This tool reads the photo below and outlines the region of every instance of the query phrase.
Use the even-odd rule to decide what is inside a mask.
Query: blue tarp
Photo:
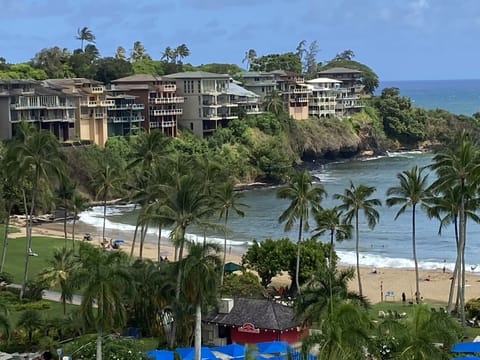
[[[268,354],[282,353],[286,353],[289,346],[288,342],[282,341],[266,341],[268,342],[263,342],[257,343],[255,344],[257,348],[259,353]]]
[[[173,351],[161,350],[150,350],[145,352],[147,356],[148,356],[154,359],[155,360],[172,360],[174,359],[174,355]]]
[[[212,349],[212,350],[217,351],[221,353],[229,355],[231,357],[235,358],[240,357],[244,357],[245,353],[245,345],[241,345],[236,343],[232,343],[232,344],[221,346],[217,346],[213,348]]]
[[[183,360],[190,360],[194,359],[194,355],[195,351],[194,347],[190,347],[186,348],[176,348],[177,353],[178,353]],[[200,358],[203,360],[216,360],[217,358],[212,352],[209,347],[201,347],[201,351]]]
[[[460,342],[455,344],[454,344],[451,349],[452,352],[471,353],[480,353],[480,342]]]

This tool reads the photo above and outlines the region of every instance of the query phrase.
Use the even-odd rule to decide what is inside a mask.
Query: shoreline
[[[377,303],[381,301],[383,296],[383,301],[401,301],[402,293],[406,294],[407,301],[413,301],[415,290],[415,272],[413,268],[399,268],[385,267],[377,268],[374,274],[371,268],[363,266],[361,270],[361,276],[363,293],[371,303]],[[425,302],[446,303],[448,299],[451,273],[449,270],[435,269],[431,270],[419,269],[421,295]],[[32,235],[37,236],[46,236],[64,238],[63,223],[44,223],[36,225],[32,228]],[[480,274],[467,271],[465,294],[466,300],[473,298],[480,298]],[[95,237],[89,242],[100,247],[101,236],[98,232],[98,228],[81,223],[75,226],[76,241],[82,241],[85,233],[92,233]],[[106,233],[106,239],[121,239],[126,242],[120,246],[120,250],[130,253],[132,240],[125,231],[108,229]],[[156,242],[145,241],[143,252],[144,258],[157,260],[158,253]],[[174,248],[168,239],[162,237],[160,253],[162,257],[174,258]],[[287,273],[283,273],[274,278],[270,286],[277,288],[281,286],[290,286],[291,280]],[[232,251],[227,252],[226,261],[241,263],[242,253],[238,247],[232,247]],[[349,290],[358,291],[358,281],[355,277],[349,284]],[[10,234],[11,238],[25,236],[25,227],[19,227],[20,232]],[[67,224],[67,232],[71,240],[72,224]],[[139,247],[137,242],[133,255],[138,256]],[[339,268],[353,267],[339,264]],[[386,296],[388,294],[394,296]]]

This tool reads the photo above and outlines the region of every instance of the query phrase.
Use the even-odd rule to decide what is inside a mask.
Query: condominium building
[[[33,80],[0,79],[0,139],[9,139],[16,134],[17,129],[20,122],[24,121],[32,123],[38,128],[50,131],[61,141],[66,141],[74,137],[75,116],[76,96],[64,93],[59,87],[51,86],[44,86],[41,82]]]
[[[107,120],[108,136],[122,136],[137,135],[141,132],[145,118],[142,114],[142,112],[145,108],[144,104],[136,103],[137,96],[134,96],[125,94],[120,91],[108,90],[111,95],[107,95],[107,99],[111,100],[115,103],[107,108]]]
[[[340,87],[341,85],[341,81],[328,78],[318,78],[306,81],[307,86],[310,91],[308,105],[308,115],[312,117],[322,118],[323,117],[333,117],[336,113],[337,97],[339,93],[341,93]]]
[[[235,101],[235,95],[230,92],[230,76],[200,71],[184,72],[167,75],[165,77],[176,81],[178,94],[184,97],[183,109],[183,113],[179,120],[181,125],[189,129],[198,136],[203,137],[211,135],[217,128],[226,126],[230,120],[238,119],[238,105]]]
[[[261,109],[260,96],[251,91],[244,88],[236,81],[230,79],[229,89],[229,93],[232,97],[233,102],[237,104],[239,113],[243,113],[247,115],[253,115],[262,113]]]
[[[278,82],[274,73],[268,72],[255,72],[245,71],[245,72],[236,73],[235,77],[240,79],[242,86],[251,91],[259,96],[259,102],[262,103],[264,102],[265,98],[272,90],[276,90],[280,91],[281,87]]]
[[[140,115],[144,119],[140,122],[146,131],[157,128],[161,130],[164,135],[175,137],[177,133],[178,120],[184,111],[178,106],[184,102],[184,98],[177,95],[177,87],[175,79],[147,74],[139,74],[113,80],[111,91],[116,92],[122,92],[127,95],[135,96],[137,106],[144,105]]]
[[[49,79],[44,81],[43,84],[48,87],[54,86],[62,89],[63,93],[76,97],[75,108],[75,138],[82,141],[88,141],[103,146],[106,142],[108,138],[107,127],[107,108],[114,105],[114,101],[106,98],[105,86],[100,82],[83,78],[72,78],[68,79]]]

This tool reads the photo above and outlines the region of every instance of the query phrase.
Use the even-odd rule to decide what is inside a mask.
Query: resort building
[[[251,91],[244,88],[237,82],[233,80],[230,80],[229,89],[229,93],[232,97],[232,101],[238,105],[238,109],[239,113],[243,113],[247,115],[253,115],[262,113],[261,109],[260,96]]]
[[[233,343],[245,344],[279,340],[291,343],[295,343],[301,340],[304,336],[308,335],[308,329],[302,325],[302,321],[295,317],[292,307],[267,299],[258,299],[237,298],[233,299],[221,299],[218,310],[203,317],[202,338],[207,345],[213,345],[218,346]]]
[[[308,116],[317,118],[328,117],[332,117],[336,115],[337,97],[340,91],[341,81],[328,78],[318,78],[306,81],[306,85],[309,90],[308,112]]]
[[[361,77],[362,71],[340,67],[335,67],[317,73],[318,77],[325,77],[341,81],[341,85],[337,94],[336,101],[336,115],[340,117],[350,115],[364,107],[359,100],[361,96],[365,95],[364,87],[361,83]]]
[[[269,72],[253,72],[245,71],[245,72],[236,73],[236,77],[240,79],[243,87],[251,91],[259,96],[259,102],[263,103],[266,95],[270,93],[272,90],[276,90],[280,91],[279,86],[274,74]]]
[[[9,139],[16,134],[18,124],[22,121],[31,122],[40,129],[51,131],[60,141],[66,141],[71,139],[75,136],[74,132],[75,120],[75,111],[77,98],[75,95],[63,93],[61,88],[52,86],[44,86],[41,82],[33,80],[25,80],[3,79],[0,82],[0,139]]]
[[[144,119],[140,122],[146,131],[153,129],[159,129],[167,136],[175,137],[177,134],[178,121],[183,112],[179,105],[184,103],[184,98],[177,95],[177,88],[176,81],[170,78],[146,74],[138,74],[114,80],[111,90],[114,93],[122,92],[126,95],[136,96],[136,106],[145,106],[141,109],[141,115]]]
[[[121,92],[113,90],[108,91],[112,94],[107,96],[107,99],[114,101],[114,104],[108,107],[107,112],[107,120],[108,136],[121,136],[138,135],[141,131],[145,118],[142,114],[142,112],[145,108],[145,104],[137,104],[136,101],[137,97],[131,95],[127,95]]]
[[[114,101],[106,98],[105,86],[100,82],[83,78],[72,78],[68,79],[50,79],[43,81],[44,86],[61,88],[63,93],[76,97],[75,108],[74,137],[83,142],[91,142],[101,146],[105,144],[108,138],[107,129],[107,108],[114,105]]]
[[[176,82],[178,94],[184,98],[182,115],[179,120],[180,124],[191,131],[198,136],[203,137],[211,135],[217,128],[226,126],[228,122],[233,120],[238,119],[238,105],[235,101],[235,94],[232,94],[230,88],[230,76],[200,71],[184,72],[167,75],[164,77]]]

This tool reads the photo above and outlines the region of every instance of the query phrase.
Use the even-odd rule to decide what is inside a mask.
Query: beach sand
[[[373,273],[371,268],[361,268],[363,294],[373,303],[382,302],[382,292],[384,301],[401,301],[403,292],[405,292],[407,301],[413,301],[415,292],[415,270],[408,268],[376,268],[376,273]],[[440,270],[422,270],[418,271],[420,276],[420,292],[425,302],[447,302],[450,286],[451,273]],[[57,237],[64,238],[63,223],[45,223],[33,227],[32,233],[36,235]],[[480,274],[467,272],[465,295],[466,300],[473,298],[480,298]],[[75,227],[76,239],[81,241],[85,233],[93,234],[92,244],[101,245],[101,234],[98,229],[79,222]],[[121,250],[130,253],[131,245],[131,235],[121,231],[108,229],[105,234],[107,239],[122,239],[126,241],[121,246]],[[155,238],[151,237],[144,244],[143,257],[156,260],[158,252]],[[161,238],[161,254],[173,260],[174,256],[174,248],[167,238]],[[273,279],[272,286],[278,287],[286,285],[290,286],[290,277],[285,273]],[[232,249],[227,255],[227,262],[231,261],[241,263],[241,254]],[[349,283],[350,290],[358,291],[358,281],[356,278]],[[19,227],[20,233],[9,234],[12,237],[25,236],[25,227]],[[66,228],[70,239],[72,227],[69,223]],[[138,256],[138,238],[134,254]],[[393,296],[385,297],[385,294],[393,292]]]

